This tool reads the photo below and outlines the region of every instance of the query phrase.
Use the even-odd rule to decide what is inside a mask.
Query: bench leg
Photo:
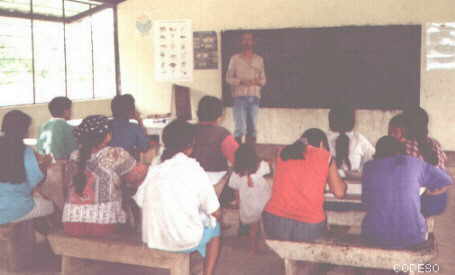
[[[173,275],[190,275],[190,255],[188,254],[183,254],[181,260],[174,264],[170,269],[170,274]]]
[[[298,266],[296,261],[286,259],[284,260],[285,264],[285,274],[288,275],[295,275],[299,274],[297,272]]]
[[[88,275],[94,275],[101,274],[100,270],[104,269],[103,262],[99,262],[88,260],[86,260],[74,257],[62,256],[62,270],[61,275],[82,275],[80,274]]]

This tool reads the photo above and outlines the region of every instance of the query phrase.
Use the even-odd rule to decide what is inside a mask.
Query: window
[[[114,14],[112,6],[102,9],[90,1],[50,0],[1,0],[0,7],[3,15],[6,10],[19,14],[20,18],[0,16],[0,106],[6,106],[24,104],[45,103],[57,96],[67,96],[72,99],[112,98],[116,93],[116,72],[115,49]],[[94,6],[100,10],[92,14],[88,14]],[[39,16],[30,17],[30,10]],[[80,13],[88,15],[83,18]]]

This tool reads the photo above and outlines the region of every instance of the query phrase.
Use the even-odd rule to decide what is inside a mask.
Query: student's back
[[[362,178],[362,200],[366,207],[367,213],[362,226],[362,233],[371,243],[387,248],[404,248],[419,244],[424,241],[427,230],[424,217],[421,213],[420,188],[425,187],[431,190],[443,187],[452,183],[451,178],[444,171],[418,159],[403,155],[399,151],[404,149],[381,156],[375,156],[375,159],[367,163],[364,168]],[[380,143],[384,144],[388,143],[399,148],[403,146],[392,137],[384,137],[378,141],[377,149],[380,153]]]
[[[111,122],[112,134],[112,139],[109,145],[115,147],[120,147],[124,149],[137,159],[139,159],[139,153],[146,152],[149,148],[149,142],[144,129],[142,126],[142,121],[136,110],[134,99],[130,94],[126,94],[124,95],[119,95],[115,96],[111,103],[112,114],[114,118]],[[129,120],[135,118],[138,123],[129,122]]]
[[[147,151],[149,144],[148,139],[143,128],[141,128],[138,124],[130,122],[126,119],[119,118],[115,118],[111,121],[112,127],[112,138],[110,146],[117,147],[121,147],[127,151],[134,156],[137,156],[138,153]]]
[[[47,155],[52,155],[55,160],[64,160],[68,159],[71,152],[77,148],[77,144],[73,134],[73,127],[67,123],[67,119],[70,119],[72,102],[67,97],[56,97],[50,102],[48,107],[52,117],[48,122],[41,126],[37,143],[37,149],[40,154]]]
[[[355,110],[349,106],[345,105],[338,105],[331,109],[329,113],[329,125],[331,132],[328,133],[328,139],[331,153],[335,160],[338,167],[346,172],[349,171],[361,171],[363,164],[367,161],[371,159],[374,152],[374,148],[368,140],[361,134],[354,131],[355,125]]]
[[[325,220],[325,216],[323,210],[323,199],[324,188],[327,182],[330,160],[330,153],[323,149],[311,146],[307,146],[304,159],[289,160],[285,161],[280,157],[277,159],[272,196],[266,207],[266,211],[282,217],[289,218],[308,223],[318,223]]]

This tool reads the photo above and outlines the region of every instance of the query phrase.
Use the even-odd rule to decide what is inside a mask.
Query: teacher
[[[261,89],[266,83],[263,58],[254,52],[254,48],[255,42],[253,34],[249,32],[244,32],[241,37],[241,52],[233,55],[230,60],[226,77],[226,81],[232,86],[233,108],[233,113],[235,125],[234,137],[240,145],[244,136],[246,135],[246,143],[256,143],[256,120],[259,107],[259,102],[261,95]]]

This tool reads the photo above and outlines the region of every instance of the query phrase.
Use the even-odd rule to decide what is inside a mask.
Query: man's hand
[[[256,85],[255,82],[256,84],[256,80],[242,80],[241,79],[240,84],[246,86],[251,86]]]
[[[143,127],[143,121],[141,115],[141,113],[137,110],[135,110],[135,112],[133,116],[133,120],[134,119],[139,123],[137,124],[141,127]]]

